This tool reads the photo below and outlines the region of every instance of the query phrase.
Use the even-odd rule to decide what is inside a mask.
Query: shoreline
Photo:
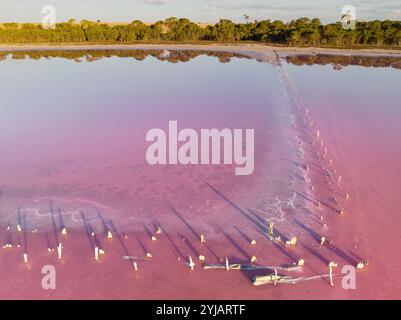
[[[258,44],[212,44],[207,44],[99,44],[60,44],[55,45],[49,44],[37,44],[4,45],[0,44],[0,52],[15,51],[27,51],[38,50],[42,51],[49,50],[72,51],[87,50],[188,50],[209,51],[226,52],[242,54],[267,62],[275,63],[277,60],[276,53],[279,53],[282,57],[298,55],[314,55],[318,54],[348,56],[352,55],[356,56],[373,57],[401,57],[401,50],[381,49],[342,49],[330,48],[308,47],[281,47],[269,46]]]

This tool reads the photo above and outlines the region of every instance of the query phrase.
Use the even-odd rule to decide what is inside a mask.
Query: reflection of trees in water
[[[286,59],[287,62],[295,65],[312,65],[316,64],[323,65],[328,65],[330,64],[334,66],[339,65],[344,67],[347,66],[379,67],[392,67],[397,69],[401,69],[401,58],[395,57],[373,56],[347,56],[335,55],[323,54],[311,55],[299,55],[287,56]]]
[[[199,56],[206,55],[204,56],[216,57],[222,63],[226,63],[230,62],[232,58],[245,58],[250,59],[250,57],[242,54],[227,52],[222,52],[202,50],[123,50],[43,50],[21,51],[10,51],[0,53],[0,61],[5,59],[11,55],[12,59],[21,60],[28,58],[35,60],[38,60],[42,58],[48,59],[53,58],[60,58],[74,60],[80,63],[82,58],[89,62],[90,62],[106,58],[116,57],[123,58],[133,58],[139,61],[141,61],[149,57],[153,57],[161,61],[167,61],[171,63],[183,62],[187,62]]]

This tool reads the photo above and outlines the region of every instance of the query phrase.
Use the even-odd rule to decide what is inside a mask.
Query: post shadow
[[[110,219],[109,224],[114,234],[123,249],[126,256],[129,257],[129,261],[131,262],[131,266],[134,270],[135,269],[134,264],[134,260],[122,238],[120,234],[112,221]],[[106,226],[107,228],[107,225]]]
[[[46,244],[47,242],[47,248],[50,249],[52,248],[51,245],[50,239],[48,233],[49,232],[45,232]]]
[[[217,225],[216,225],[216,229],[222,233],[227,239],[244,257],[249,263],[250,255],[231,237],[221,226]]]
[[[308,197],[302,193],[298,191],[295,191],[295,193],[305,200],[315,205],[316,207],[318,204],[318,202]]]
[[[182,240],[183,239],[185,240],[183,241],[188,247],[197,258],[199,256],[199,252],[196,249],[192,244],[191,241],[190,241],[182,234],[180,233],[178,234]]]
[[[290,241],[290,238],[289,238],[282,233],[281,232],[277,227],[274,227],[273,233],[273,237],[277,237],[274,235],[276,235],[281,238],[280,239],[286,243],[288,241]]]
[[[321,187],[326,189],[329,192],[334,192],[333,188],[332,188],[327,184],[327,180],[326,183],[326,184],[321,183],[319,180],[315,180],[314,183]]]
[[[302,246],[313,255],[326,266],[328,267],[328,265],[330,262],[330,260],[314,249],[311,248],[311,247],[304,245]]]
[[[273,245],[282,253],[294,263],[297,263],[300,259],[295,253],[289,250],[284,246],[282,246],[276,242],[274,241],[272,241]]]
[[[362,257],[353,251],[351,251],[350,254],[354,260],[360,262],[364,260]]]
[[[59,223],[60,231],[64,229],[65,227],[64,220],[62,215],[61,210],[62,209],[58,208],[58,215]]]
[[[297,194],[306,200],[316,205],[319,203],[336,212],[337,213],[339,213],[339,210],[335,208],[326,202],[324,201],[319,201],[315,198],[316,199],[310,199],[312,198],[308,197],[304,194],[297,191],[296,192]]]
[[[267,227],[268,225],[265,217],[265,219],[264,219],[258,214],[253,210],[248,208],[246,209],[259,221],[256,221],[252,219],[252,220],[255,224],[259,224],[264,227]]]
[[[100,220],[102,225],[103,231],[106,237],[108,236],[109,230],[106,222],[103,217],[101,213],[96,206],[95,209],[99,219]]]
[[[90,226],[89,226],[85,216],[83,212],[84,211],[80,211],[80,213],[84,226],[85,231],[87,235],[89,242],[90,242],[91,250],[94,250],[95,245],[94,245],[91,233]]]
[[[89,221],[87,221],[87,224],[90,231],[90,235],[92,236],[95,246],[99,248],[100,249],[102,248],[101,245],[100,241],[97,236]]]
[[[58,231],[57,226],[55,220],[53,208],[53,204],[51,199],[50,202],[50,212],[52,224],[53,232],[56,245],[56,247],[59,243]],[[48,247],[52,249],[52,247],[50,246]],[[49,243],[50,245],[50,242]]]
[[[146,256],[149,251],[141,239],[137,236],[136,237],[136,238],[145,256]]]
[[[213,186],[207,182],[203,182],[210,188],[218,195],[228,203],[241,214],[246,218],[251,221],[255,225],[263,228],[263,226],[261,226],[259,222],[254,219],[237,205],[222,193]]]
[[[244,238],[247,243],[250,243],[252,240],[248,235],[236,226],[234,224],[233,228]]]
[[[171,245],[176,253],[180,258],[184,258],[184,256],[179,248],[165,228],[165,227],[159,224],[160,227],[163,233],[169,241]],[[146,227],[145,225],[145,229],[148,230]]]
[[[177,216],[187,227],[196,238],[199,242],[201,237],[200,235],[189,223],[170,203],[170,207],[171,209]],[[202,245],[206,247],[209,252],[218,260],[220,259],[218,255],[215,252],[207,243],[203,243]],[[157,221],[156,218],[155,221]]]
[[[23,224],[23,229],[24,239],[23,237],[24,245],[24,253],[28,254],[28,247],[27,234],[27,230],[26,215],[24,214],[22,218]]]
[[[11,230],[7,230],[6,233],[4,244],[4,245],[8,244],[12,245],[12,234]]]
[[[17,224],[22,227],[23,224],[21,214],[21,208],[18,208],[17,211]]]
[[[316,242],[320,243],[321,239],[321,236],[315,231],[304,224],[300,222],[300,221],[293,217],[292,219],[296,225],[297,225],[311,236]]]
[[[352,257],[336,246],[334,244],[330,243],[327,247],[330,251],[334,253],[340,257],[348,263],[354,266],[355,266],[359,263],[358,262],[362,261],[362,259],[357,260]]]
[[[187,227],[194,235],[197,238],[195,239],[200,239],[200,235],[188,222],[174,207],[170,204],[170,207],[173,212]]]
[[[149,238],[152,238],[153,234],[152,233],[147,226],[143,223],[142,222],[142,226],[143,226],[146,233],[148,234]]]

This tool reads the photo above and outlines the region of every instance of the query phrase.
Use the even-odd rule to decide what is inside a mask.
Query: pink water
[[[61,59],[41,60],[5,60],[1,62],[0,91],[3,101],[0,113],[0,181],[0,212],[1,234],[8,237],[7,226],[11,226],[14,248],[0,251],[1,261],[6,261],[1,296],[23,298],[299,298],[395,297],[401,282],[390,279],[397,270],[395,252],[397,244],[395,209],[400,206],[396,194],[400,184],[399,149],[399,94],[394,87],[400,72],[395,70],[351,67],[338,71],[323,66],[302,67],[269,65],[252,60],[235,58],[224,64],[209,57],[201,56],[189,62],[174,64],[149,58],[143,61],[113,57],[92,62],[78,63]],[[177,120],[179,128],[255,128],[255,172],[249,176],[234,176],[234,166],[149,166],[145,158],[147,129],[167,127],[169,120]],[[370,266],[358,274],[358,289],[343,291],[339,280],[332,289],[325,279],[293,286],[253,287],[249,282],[253,273],[202,270],[197,257],[204,254],[207,263],[218,263],[229,257],[230,261],[249,264],[251,255],[257,255],[259,265],[279,265],[296,263],[302,257],[306,262],[303,273],[294,276],[326,274],[328,261],[337,261],[341,267],[368,258]],[[56,253],[46,249],[55,248],[58,238],[53,234],[52,213],[57,218],[58,209],[70,233],[66,239],[59,235],[65,249],[62,261],[56,260]],[[82,211],[99,238],[106,255],[96,263],[81,218]],[[57,290],[51,292],[40,289],[41,266],[54,263],[59,278]],[[269,241],[267,235],[267,222],[275,222],[275,236],[299,238],[296,247],[283,246],[282,241]],[[15,231],[19,211],[26,219],[27,244],[23,242],[24,235]],[[138,257],[140,271],[134,272],[128,261],[121,258],[128,253]],[[113,239],[106,239],[98,210],[109,227],[117,232]],[[334,247],[320,246],[318,236],[331,238]],[[196,260],[196,269],[192,272],[185,264],[190,256]],[[336,179],[341,175],[343,179],[339,186],[326,175],[327,167]],[[157,241],[150,241],[158,224],[163,230]],[[29,252],[30,260],[28,266],[21,261],[24,250]],[[207,244],[199,243],[200,233],[205,235]],[[142,260],[150,250],[152,260]],[[316,129],[320,132],[321,140],[316,140]],[[304,121],[314,118],[311,127]],[[345,215],[339,216],[339,209],[345,209]],[[344,199],[347,191],[351,196],[349,200]],[[256,240],[256,246],[250,245],[250,240]],[[383,244],[389,250],[379,250]]]
[[[400,208],[401,202],[398,196],[401,190],[401,110],[400,106],[401,96],[398,88],[401,77],[399,70],[388,68],[376,68],[348,67],[338,72],[332,70],[330,66],[309,67],[299,68],[291,66],[289,71],[321,129],[322,135],[329,145],[337,162],[338,171],[343,172],[344,184],[352,196],[347,216],[335,223],[340,243],[356,248],[360,255],[370,259],[370,266],[359,276],[357,289],[343,293],[343,297],[378,299],[400,299],[401,280],[398,275],[401,254],[398,248],[401,242],[398,227],[401,222]]]

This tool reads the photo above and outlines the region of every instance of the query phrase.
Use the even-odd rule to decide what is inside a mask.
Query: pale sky
[[[45,5],[52,5],[56,8],[57,22],[66,21],[70,18],[96,20],[115,22],[126,22],[138,19],[147,22],[152,22],[172,16],[181,17],[186,17],[194,21],[203,22],[215,22],[222,18],[227,18],[238,22],[243,20],[243,14],[250,15],[251,19],[280,19],[286,21],[296,18],[306,16],[311,18],[318,17],[324,22],[331,22],[338,21],[341,14],[341,8],[345,5],[353,5],[356,9],[357,18],[363,20],[384,19],[401,20],[401,0],[271,0],[0,0],[0,22],[38,22],[42,20],[41,8]]]

